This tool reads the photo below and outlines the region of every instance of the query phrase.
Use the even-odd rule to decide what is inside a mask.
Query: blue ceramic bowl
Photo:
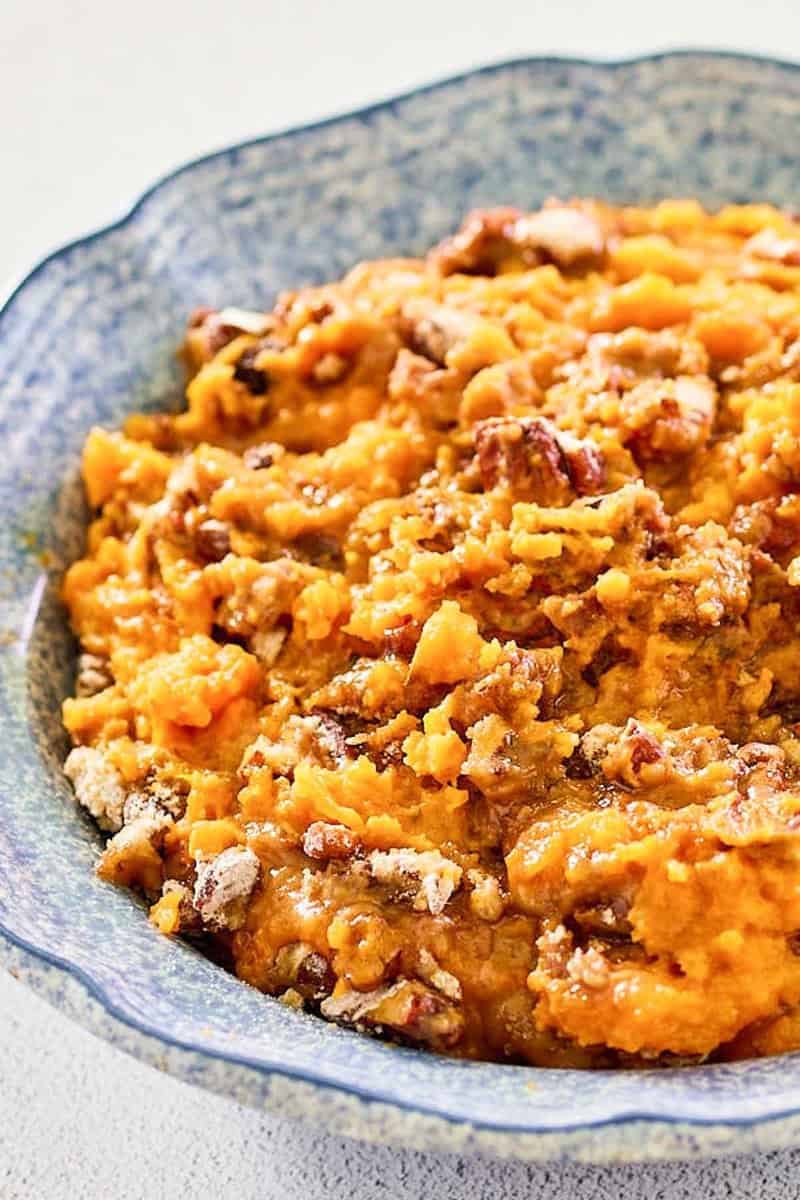
[[[60,571],[81,549],[85,514],[76,472],[80,447],[91,424],[117,425],[128,411],[179,404],[181,387],[174,354],[188,311],[197,304],[269,305],[278,288],[333,277],[361,258],[421,252],[477,204],[536,205],[549,194],[592,194],[618,201],[694,194],[711,206],[730,200],[797,201],[799,178],[800,70],[774,62],[693,52],[612,65],[546,60],[519,62],[473,73],[355,114],[221,152],[187,166],[151,189],[118,224],[60,250],[37,267],[11,296],[0,316],[0,423],[5,449],[0,494],[0,613],[0,954],[12,971],[91,1030],[157,1067],[246,1103],[317,1121],[346,1134],[427,1148],[472,1149],[529,1158],[637,1159],[754,1150],[800,1143],[800,1056],[672,1071],[582,1073],[452,1061],[382,1044],[285,1008],[234,980],[189,947],[156,935],[133,898],[93,877],[99,834],[76,807],[60,771],[65,746],[59,703],[70,688],[74,649],[56,596]]]

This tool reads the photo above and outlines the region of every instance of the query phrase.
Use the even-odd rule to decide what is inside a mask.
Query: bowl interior
[[[59,769],[66,746],[58,708],[71,683],[74,649],[58,599],[59,573],[81,548],[86,514],[76,470],[80,447],[91,424],[117,425],[131,410],[180,404],[180,373],[173,355],[188,311],[197,304],[268,305],[280,288],[331,278],[362,258],[418,253],[457,223],[468,208],[502,202],[533,206],[550,194],[589,194],[641,203],[667,195],[695,195],[709,205],[750,198],[790,203],[800,180],[795,138],[800,107],[800,71],[736,57],[667,56],[613,67],[545,61],[516,64],[474,74],[353,116],[224,152],[180,171],[148,194],[124,223],[51,256],[15,293],[0,317],[0,429],[8,452],[0,492],[4,520],[0,535],[3,627],[0,631],[0,720],[5,750],[0,767],[0,933],[75,973],[117,1017],[174,1044],[484,1126],[513,1130],[560,1130],[635,1114],[689,1121],[746,1121],[787,1112],[800,1101],[800,1059],[787,1058],[675,1071],[585,1074],[455,1062],[381,1044],[288,1010],[240,984],[188,947],[155,935],[131,895],[100,883],[92,874],[100,839],[90,822],[77,810]]]

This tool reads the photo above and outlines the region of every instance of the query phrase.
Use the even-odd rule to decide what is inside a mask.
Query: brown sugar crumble
[[[800,223],[767,205],[731,206],[711,215],[691,200],[668,200],[650,209],[553,200],[536,214],[505,208],[476,212],[426,258],[362,263],[338,283],[282,294],[272,312],[196,309],[186,334],[187,406],[178,415],[132,415],[122,432],[90,431],[82,466],[93,517],[85,556],[68,570],[63,593],[81,648],[76,693],[63,707],[73,746],[65,767],[78,799],[108,835],[98,874],[146,895],[158,931],[189,936],[259,990],[348,1026],[449,1055],[565,1067],[635,1066],[770,1054],[800,1047]]]

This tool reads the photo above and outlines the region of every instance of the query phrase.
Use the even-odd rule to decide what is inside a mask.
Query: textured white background
[[[0,291],[55,245],[115,218],[145,185],[187,158],[237,140],[343,111],[481,63],[540,52],[611,58],[681,46],[712,46],[800,59],[800,7],[795,0],[761,0],[758,5],[676,0],[656,6],[629,0],[512,0],[491,4],[469,0],[407,0],[389,5],[376,0],[140,0],[124,5],[118,0],[0,0]],[[526,1167],[364,1147],[249,1112],[164,1077],[109,1048],[60,1017],[10,978],[0,974],[0,1200],[179,1200],[183,1197],[392,1200],[396,1197],[485,1200],[548,1196],[548,1200],[666,1200],[673,1197],[796,1200],[800,1194],[800,1152],[713,1164],[612,1169]]]

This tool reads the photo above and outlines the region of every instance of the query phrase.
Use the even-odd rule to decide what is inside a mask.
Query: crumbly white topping
[[[114,833],[122,827],[126,791],[122,777],[101,751],[90,747],[77,747],[70,752],[64,765],[65,773],[72,783],[78,802],[89,811],[102,829]]]
[[[411,888],[413,895],[413,907],[419,911],[426,909],[433,915],[439,915],[462,882],[462,868],[436,850],[419,852],[405,847],[387,851],[373,851],[368,859],[372,875],[378,882],[404,890]]]
[[[177,820],[183,815],[186,805],[186,797],[171,789],[168,784],[158,781],[152,781],[129,792],[124,804],[123,819],[125,825],[139,817],[148,816],[155,818],[165,815]]]
[[[121,856],[134,855],[150,846],[154,846],[161,840],[165,828],[173,822],[165,813],[156,816],[148,815],[139,816],[124,825],[108,842],[105,852]]]
[[[76,696],[84,698],[94,696],[113,684],[114,680],[110,670],[108,659],[94,654],[83,653],[78,657],[76,684]]]
[[[594,947],[590,946],[586,951],[579,948],[574,950],[566,963],[566,972],[573,981],[579,983],[588,988],[598,990],[606,987],[609,981],[609,966],[605,957]]]
[[[250,849],[234,845],[212,859],[198,863],[197,875],[193,899],[195,907],[207,927],[217,930],[235,930],[243,924],[249,899],[256,885],[260,870],[260,860]]]

